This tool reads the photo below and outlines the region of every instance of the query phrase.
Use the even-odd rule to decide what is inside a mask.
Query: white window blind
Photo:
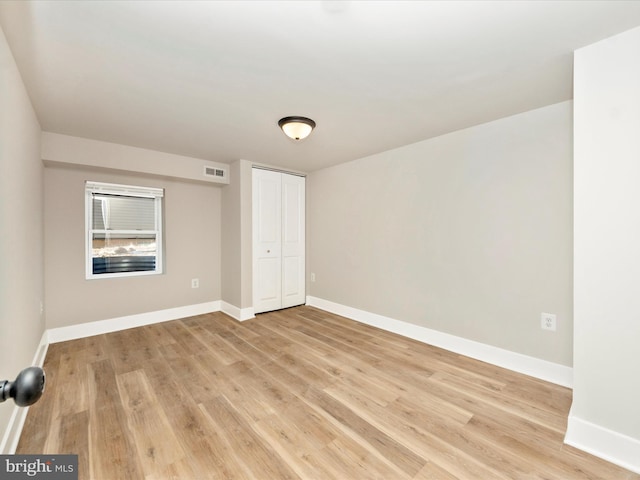
[[[87,252],[87,278],[98,278],[162,273],[162,198],[164,193],[162,189],[100,183],[87,181],[85,189],[86,198]]]
[[[130,197],[98,194],[93,194],[93,224],[92,228],[95,230],[155,230],[155,198]]]

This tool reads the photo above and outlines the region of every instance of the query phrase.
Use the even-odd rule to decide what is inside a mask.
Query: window
[[[163,189],[110,184],[86,181],[85,190],[86,232],[86,279],[155,274],[162,273],[162,205]]]

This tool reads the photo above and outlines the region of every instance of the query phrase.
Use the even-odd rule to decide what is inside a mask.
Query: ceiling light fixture
[[[278,121],[278,125],[287,136],[294,140],[298,141],[307,137],[315,127],[316,123],[312,120],[308,118],[299,116],[291,116],[283,118]]]

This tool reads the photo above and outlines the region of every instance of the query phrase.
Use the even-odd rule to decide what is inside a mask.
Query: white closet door
[[[254,312],[258,313],[282,308],[281,241],[282,230],[281,221],[282,216],[281,199],[281,182],[280,173],[263,170],[253,169],[253,178],[253,286]]]
[[[305,179],[302,177],[264,170],[253,169],[253,284],[254,312],[258,313],[302,304],[306,301],[305,279]]]
[[[282,174],[282,301],[283,308],[304,304],[306,300],[305,279],[305,178],[293,175]]]

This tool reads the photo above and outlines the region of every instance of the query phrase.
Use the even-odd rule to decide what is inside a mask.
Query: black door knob
[[[0,381],[0,402],[3,402],[12,397],[18,406],[29,406],[33,404],[42,396],[45,386],[45,374],[44,370],[38,367],[28,367],[20,372],[14,382],[6,381]]]

